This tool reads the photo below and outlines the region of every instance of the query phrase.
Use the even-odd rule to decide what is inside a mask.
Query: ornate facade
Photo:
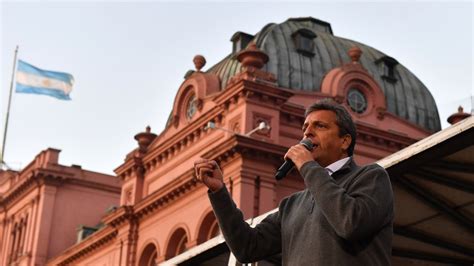
[[[64,166],[59,164],[59,150],[49,148],[39,153],[33,161],[20,171],[0,170],[0,265],[45,265],[48,260],[62,252],[64,247],[71,246],[95,230],[90,226],[95,226],[100,219],[109,208],[119,204],[120,190],[120,185],[116,177],[89,171],[82,169],[80,165]]]
[[[346,106],[353,116],[359,133],[354,158],[360,164],[373,162],[408,146],[440,129],[439,117],[433,98],[425,86],[412,74],[394,59],[366,45],[334,36],[328,23],[312,18],[297,18],[278,24],[269,24],[255,35],[239,32],[232,37],[233,45],[232,53],[206,71],[201,71],[206,62],[203,56],[193,58],[197,70],[188,72],[177,93],[167,126],[161,134],[153,134],[149,128],[135,136],[138,146],[115,171],[122,182],[120,207],[102,219],[103,228],[48,262],[49,265],[154,265],[169,259],[216,236],[218,228],[206,195],[207,189],[193,177],[193,161],[201,157],[215,159],[223,169],[226,184],[236,203],[247,218],[257,216],[275,208],[283,197],[303,188],[304,184],[295,171],[278,183],[273,176],[289,146],[293,145],[301,139],[305,108],[319,99],[329,97]],[[263,121],[265,125],[257,130]]]

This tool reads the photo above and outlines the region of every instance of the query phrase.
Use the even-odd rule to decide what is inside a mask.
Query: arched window
[[[184,235],[179,239],[175,255],[178,255],[186,251],[186,247],[188,240],[186,235]]]
[[[24,236],[24,221],[22,217],[18,225],[17,238],[16,243],[14,249],[15,249],[14,253],[15,258],[18,258],[20,254],[20,247],[22,239]]]
[[[11,237],[10,250],[9,259],[9,263],[15,261],[16,257],[16,252],[15,248],[18,237],[18,230],[19,230],[17,221],[15,222],[12,228]]]
[[[25,247],[25,242],[27,230],[28,219],[28,215],[26,215],[23,221],[22,226],[23,233],[22,236],[20,240],[20,245],[19,249],[20,253],[22,253],[26,252]]]
[[[183,228],[178,228],[172,235],[170,239],[166,250],[165,259],[169,259],[186,251],[187,247],[188,239],[186,232]]]
[[[220,234],[220,230],[217,220],[215,220],[213,224],[211,226],[210,231],[209,229],[208,239],[211,239],[219,235]]]
[[[205,217],[203,220],[199,229],[197,244],[200,244],[208,240],[213,238],[219,234],[220,233],[218,224],[214,214],[211,210]]]
[[[140,257],[138,266],[156,266],[158,265],[157,260],[158,254],[157,249],[154,244],[151,243],[146,246],[146,247],[143,251]]]

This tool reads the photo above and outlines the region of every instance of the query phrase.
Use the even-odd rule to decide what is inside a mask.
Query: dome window
[[[315,33],[310,30],[304,28],[298,30],[292,34],[292,36],[297,52],[309,57],[313,57],[315,55],[314,50],[314,40],[317,36]]]
[[[232,43],[233,41],[233,53],[237,53],[240,51],[245,49],[250,42],[254,37],[254,36],[243,32],[237,31],[231,38]]]
[[[397,64],[398,66],[398,61],[395,59],[391,57],[387,56],[383,56],[375,61],[375,63],[382,66],[382,69],[383,73],[381,76],[383,79],[388,81],[394,83],[397,81],[395,73],[396,69],[395,68]]]
[[[367,103],[367,99],[365,95],[359,90],[355,88],[350,88],[347,95],[347,102],[352,111],[356,113],[360,114],[364,113],[367,109],[368,104]]]

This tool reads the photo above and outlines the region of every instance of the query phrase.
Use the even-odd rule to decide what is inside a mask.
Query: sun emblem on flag
[[[45,87],[50,87],[51,85],[51,84],[50,80],[45,79],[42,81],[42,85]]]

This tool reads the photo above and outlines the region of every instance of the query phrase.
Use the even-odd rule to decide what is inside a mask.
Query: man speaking
[[[304,180],[306,188],[282,200],[279,205],[278,211],[268,216],[253,229],[245,222],[241,211],[237,209],[223,182],[222,172],[215,161],[202,159],[195,162],[196,177],[209,188],[209,197],[220,227],[227,244],[238,260],[243,263],[258,261],[281,253],[282,265],[390,265],[393,222],[394,215],[392,189],[388,175],[384,169],[376,164],[358,167],[352,159],[356,138],[355,126],[348,112],[341,106],[329,100],[322,100],[312,105],[306,110],[303,128],[303,137],[307,143],[301,143],[291,147],[285,155],[285,160],[292,161]]]

